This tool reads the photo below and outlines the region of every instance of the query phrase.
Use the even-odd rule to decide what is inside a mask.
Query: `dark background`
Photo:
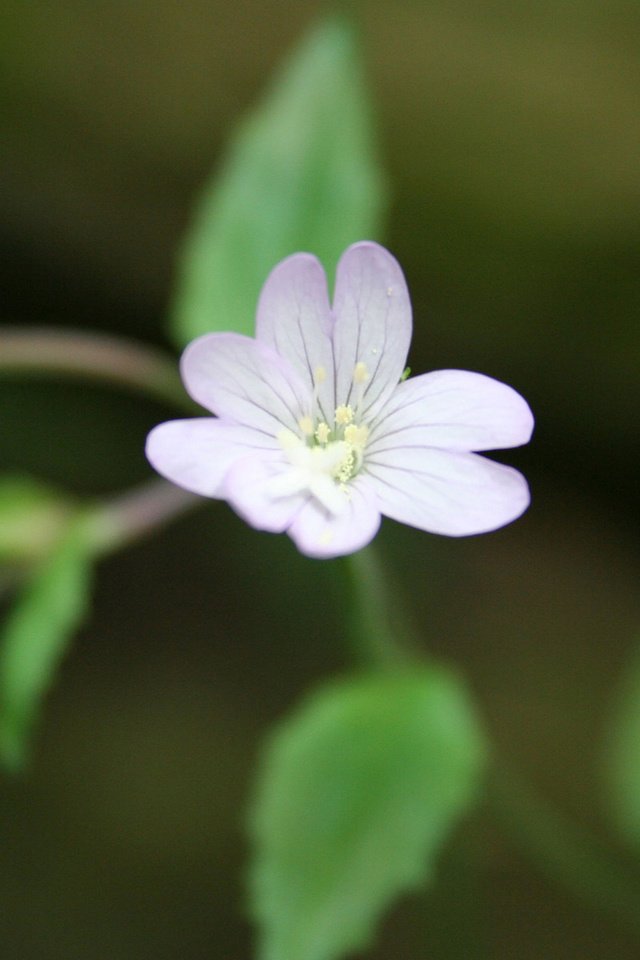
[[[359,15],[382,152],[393,190],[386,243],[403,265],[413,295],[416,333],[410,361],[414,372],[451,366],[479,370],[512,384],[528,398],[538,421],[533,444],[504,458],[522,468],[532,483],[533,505],[523,520],[495,534],[459,541],[440,539],[385,521],[379,539],[423,630],[425,647],[465,671],[494,744],[557,806],[612,844],[600,776],[607,714],[640,628],[637,472],[638,400],[640,9],[635,2],[398,2],[371,0],[352,5]],[[341,606],[342,566],[299,557],[287,539],[252,532],[222,503],[204,503],[202,511],[101,564],[92,613],[48,701],[31,772],[24,781],[4,781],[0,797],[0,955],[8,960],[193,960],[250,957],[250,935],[242,905],[246,850],[243,815],[263,731],[289,710],[307,688],[349,666]],[[108,331],[167,346],[166,317],[176,253],[197,190],[219,157],[236,118],[255,102],[271,72],[325,5],[291,0],[37,2],[5,1],[0,19],[3,74],[3,188],[0,200],[3,323]],[[375,959],[610,960],[637,957],[639,948],[613,923],[578,905],[532,870],[482,809],[455,834],[433,892],[400,903],[383,928]],[[0,464],[88,495],[114,492],[151,476],[141,450],[148,428],[176,412],[115,391],[84,385],[1,381]]]

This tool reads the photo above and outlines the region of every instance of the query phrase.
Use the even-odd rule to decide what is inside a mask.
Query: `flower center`
[[[354,375],[356,408],[343,404],[336,407],[332,424],[313,416],[317,410],[317,387],[327,375],[321,367],[315,371],[316,392],[314,391],[312,415],[301,416],[298,423],[302,436],[285,429],[278,434],[277,438],[286,455],[288,468],[269,481],[268,494],[275,498],[306,492],[312,494],[332,515],[338,515],[345,510],[350,496],[349,483],[357,474],[362,466],[368,435],[368,426],[357,422],[363,387],[369,377],[365,364],[360,362],[355,366]]]

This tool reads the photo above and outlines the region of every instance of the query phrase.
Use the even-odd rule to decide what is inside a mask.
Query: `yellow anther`
[[[308,437],[312,436],[314,431],[313,421],[310,416],[306,416],[298,419],[298,424],[303,434]]]
[[[345,428],[344,434],[344,438],[346,442],[355,447],[364,447],[368,437],[368,428],[364,425],[359,426],[352,424]]]
[[[354,369],[353,378],[354,384],[362,384],[369,380],[370,375],[367,367],[365,363],[359,360]]]
[[[314,372],[314,382],[316,386],[326,381],[327,376],[326,369],[322,366],[318,366]]]
[[[323,445],[326,444],[329,439],[331,432],[330,428],[327,423],[323,421],[318,426],[315,432],[315,437],[318,443]]]
[[[347,405],[339,405],[335,411],[335,421],[338,426],[345,426],[351,423],[354,415],[351,406]]]

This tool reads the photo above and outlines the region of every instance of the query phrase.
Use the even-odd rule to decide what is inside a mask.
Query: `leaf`
[[[637,651],[629,664],[618,689],[608,723],[605,740],[604,773],[607,803],[613,823],[621,837],[640,850],[640,651]]]
[[[268,751],[252,819],[252,832],[256,847],[251,886],[253,912],[259,926],[259,959],[267,960],[334,960],[367,944],[379,915],[399,894],[431,878],[439,851],[461,814],[469,807],[477,790],[485,748],[464,689],[452,675],[441,670],[419,668],[412,671],[354,679],[327,687],[309,701],[278,731]]]
[[[259,108],[242,123],[231,143],[222,167],[205,191],[185,243],[171,320],[173,333],[180,345],[205,332],[225,330],[252,335],[258,294],[271,268],[284,257],[299,250],[315,253],[331,271],[345,247],[360,239],[373,239],[379,234],[384,194],[381,173],[375,161],[370,113],[357,46],[351,27],[341,19],[329,19],[312,31],[285,65]]]
[[[69,516],[70,506],[62,497],[45,485],[30,478],[7,475],[0,477],[0,562],[23,562],[40,558],[60,535]]]
[[[71,636],[78,627],[87,611],[90,582],[92,549],[82,525],[75,523],[58,543],[33,577],[11,611],[0,639],[0,760],[7,769],[20,769],[27,759],[29,737],[38,713],[41,701],[49,686]]]

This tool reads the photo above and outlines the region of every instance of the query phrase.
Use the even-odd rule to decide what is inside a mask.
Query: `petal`
[[[517,446],[528,442],[533,428],[533,416],[527,403],[517,392],[507,385],[482,374],[459,370],[441,370],[416,377],[399,384],[370,432],[368,450],[372,453],[402,446],[425,446],[468,451],[493,450]]]
[[[463,536],[491,531],[511,522],[523,513],[530,501],[528,486],[523,476],[517,470],[474,454],[433,449],[407,448],[402,450],[386,451],[366,460],[366,471],[374,485],[381,512],[394,519],[429,532],[452,536]]]
[[[334,304],[335,324],[333,337],[336,363],[336,405],[350,403],[354,408],[358,406],[357,388],[352,381],[356,364],[361,363],[366,366],[369,376],[362,389],[361,414],[367,419],[373,417],[397,385],[404,369],[410,342],[412,325],[410,299],[402,271],[396,260],[388,251],[372,242],[353,244],[343,255],[337,268]]]
[[[194,400],[220,416],[274,436],[284,427],[298,432],[298,419],[307,412],[310,404],[309,392],[289,363],[267,345],[235,333],[214,333],[202,336],[189,345],[182,356],[181,371],[186,388]]]
[[[320,262],[311,254],[301,253],[290,256],[275,267],[264,284],[259,300],[256,325],[256,338],[271,347],[281,356],[287,359],[312,393],[316,382],[315,372],[322,367],[326,377],[318,387],[318,398],[321,414],[326,422],[332,423],[335,406],[332,334],[333,320],[328,296],[326,276]]]
[[[237,513],[248,523],[257,529],[272,532],[284,532],[289,526],[306,501],[307,495],[296,492],[289,494],[275,496],[269,491],[276,488],[274,482],[286,474],[288,466],[281,451],[276,457],[250,456],[237,461],[227,475],[225,481],[225,497]]]
[[[165,422],[154,428],[147,438],[146,455],[150,463],[161,475],[185,489],[204,496],[215,497],[225,496],[220,489],[226,473],[234,462],[257,450],[266,456],[277,450],[277,443],[263,434],[245,427],[229,424],[213,418],[199,418]]]
[[[373,490],[363,477],[348,486],[351,494],[346,510],[338,516],[333,515],[319,505],[315,499],[309,499],[296,516],[288,530],[289,534],[301,552],[311,557],[326,558],[348,554],[359,550],[371,541],[378,531],[381,518]]]

